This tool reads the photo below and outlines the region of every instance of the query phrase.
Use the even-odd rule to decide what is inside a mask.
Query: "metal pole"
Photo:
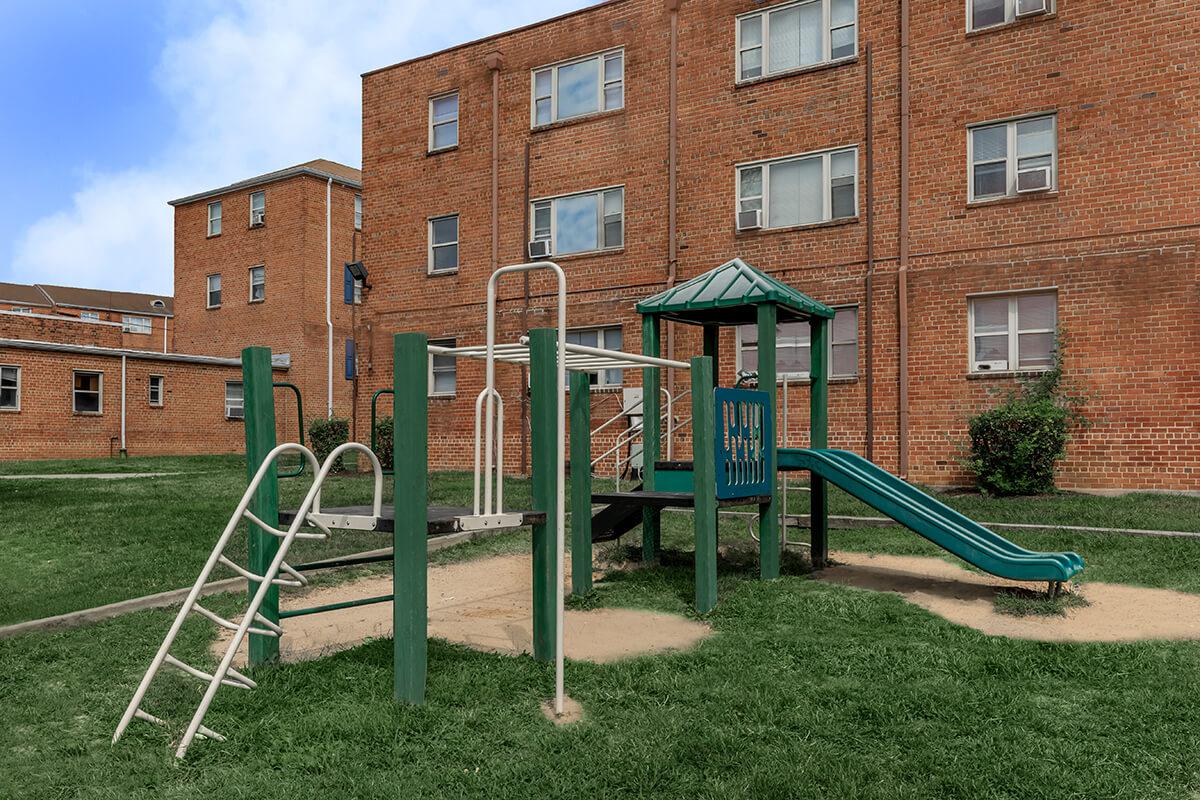
[[[249,347],[242,350],[244,421],[248,480],[253,481],[260,467],[276,446],[276,427],[271,352],[268,347]],[[252,513],[271,527],[279,527],[277,466],[273,460],[259,485],[250,507]],[[280,540],[266,533],[255,524],[248,527],[248,568],[253,573],[265,576],[279,548]],[[254,665],[277,660],[279,655],[279,641],[277,637],[249,634],[249,664]],[[270,622],[277,625],[279,621],[278,587],[270,586],[259,611]],[[255,597],[259,582],[250,582],[248,588],[250,599]]]
[[[393,378],[393,500],[395,512],[393,539],[393,591],[396,596],[393,606],[393,643],[394,699],[416,704],[424,701],[427,667],[428,412],[428,365],[427,336],[421,332],[394,335]]]
[[[570,411],[572,556],[572,594],[581,595],[591,592],[592,586],[591,467],[590,439],[591,417],[591,404],[589,374],[581,372],[572,372],[570,397],[571,405]]]

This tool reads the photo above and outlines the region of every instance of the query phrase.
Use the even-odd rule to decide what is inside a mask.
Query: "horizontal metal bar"
[[[300,572],[311,571],[364,564],[385,562],[394,560],[394,555],[390,553],[382,555],[362,556],[354,556],[343,558],[334,558],[297,565],[293,568]]]
[[[281,610],[279,614],[280,619],[296,617],[380,603],[394,600],[394,594],[379,596],[323,605],[309,608]]]

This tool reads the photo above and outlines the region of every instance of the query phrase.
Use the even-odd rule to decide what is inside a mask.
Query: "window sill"
[[[1019,18],[994,25],[967,31],[965,37],[969,39],[999,31],[1008,30],[1019,26],[1023,26],[1057,18],[1057,11],[1051,11],[1045,13],[1035,14]]]
[[[841,218],[822,222],[788,226],[743,230],[736,231],[736,235],[740,237],[749,237],[779,233],[804,231],[836,227],[859,223],[859,218],[857,215],[853,217]]]
[[[249,305],[256,305],[265,303],[265,298],[263,299],[258,299],[256,300],[252,299],[247,301]]]
[[[432,271],[427,269],[427,277],[442,277],[456,275],[459,273],[459,268],[447,269]]]
[[[99,417],[103,416],[103,412],[88,412],[72,411],[73,416],[86,417]]]
[[[229,422],[244,422],[244,417],[235,417],[225,416],[225,420]]]
[[[531,125],[530,133],[539,133],[577,124],[625,113],[625,106],[618,108],[594,112],[538,125]]]
[[[152,409],[157,409],[161,410],[164,406],[164,405],[160,403],[158,404],[150,403],[149,402],[148,407]]]
[[[1005,379],[1022,378],[1030,378],[1042,375],[1050,371],[1049,367],[1040,369],[1006,370],[969,372],[964,376],[968,380]]]
[[[132,335],[148,336],[152,335],[152,332],[148,331],[123,331],[123,334]]]
[[[0,413],[20,413],[21,409],[18,407],[16,408],[0,408]]]
[[[609,248],[585,251],[576,253],[564,254],[551,254],[547,259],[555,262],[575,260],[585,258],[623,254],[624,252],[624,246],[617,248]]]
[[[217,305],[213,306],[206,306],[206,310],[209,311],[215,310],[219,310],[221,307],[220,305]]]
[[[735,88],[749,87],[777,80],[828,70],[858,62],[859,57],[856,52],[854,55],[816,64],[796,68],[785,71],[763,76],[735,81]]]
[[[260,223],[258,224],[254,224],[248,225],[248,230],[262,229],[266,227],[265,223]]]
[[[208,234],[206,235],[206,239],[211,239],[218,238],[222,235],[219,233],[215,233],[217,234]]]
[[[452,401],[458,398],[456,394],[431,394],[427,396],[429,400],[442,401]]]
[[[459,144],[427,150],[426,157],[430,157],[452,152],[459,150]]]
[[[837,376],[828,378],[826,382],[828,385],[845,384],[851,384],[859,382],[859,376]],[[811,378],[805,377],[788,378],[787,383],[791,386],[807,386],[812,384]],[[784,378],[777,378],[776,383],[777,386],[782,386],[784,382]],[[757,387],[757,383],[752,385]]]
[[[1047,201],[1056,200],[1060,194],[1057,189],[1037,191],[986,199],[968,201],[965,208],[970,209],[1024,202]]]

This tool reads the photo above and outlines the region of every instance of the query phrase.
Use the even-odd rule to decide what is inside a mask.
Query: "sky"
[[[0,29],[0,147],[7,168],[0,191],[0,281],[59,284],[154,293],[172,292],[173,214],[166,201],[316,158],[327,158],[355,166],[361,163],[361,73],[591,4],[591,0],[271,0],[44,0],[34,3],[0,0],[4,23]]]

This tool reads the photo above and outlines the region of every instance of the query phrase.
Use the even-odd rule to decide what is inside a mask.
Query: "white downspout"
[[[168,324],[169,318],[164,316],[163,319],[164,330],[163,347],[163,353],[166,354],[168,353]]]
[[[332,261],[331,206],[332,178],[329,178],[327,184],[326,211],[326,243],[327,247],[326,292],[327,359],[327,418],[333,418],[333,385],[334,363],[333,355],[334,335],[331,307]]]
[[[121,360],[121,398],[120,429],[121,451],[123,454],[127,452],[126,433],[126,369],[127,357],[123,354]]]

